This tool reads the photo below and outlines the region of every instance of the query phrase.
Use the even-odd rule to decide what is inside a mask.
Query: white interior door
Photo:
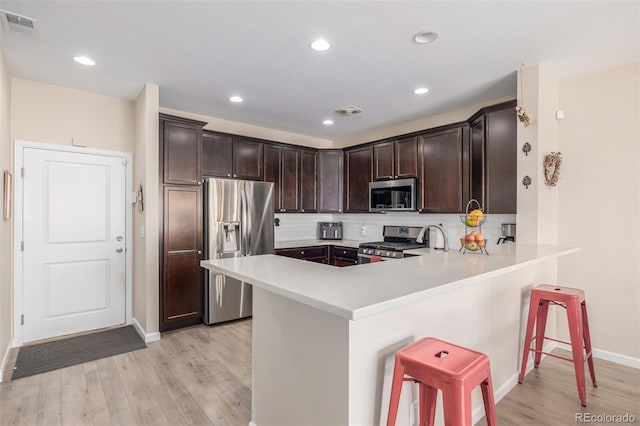
[[[23,159],[24,166],[23,189],[23,342],[27,342],[111,326],[125,324],[126,288],[126,210],[126,162],[117,157],[40,149],[25,148]]]

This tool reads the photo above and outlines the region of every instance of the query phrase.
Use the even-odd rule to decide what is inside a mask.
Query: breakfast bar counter
[[[506,244],[492,247],[490,255],[452,251],[445,253],[424,249],[413,251],[415,257],[341,268],[273,255],[202,261],[203,267],[253,284],[253,338],[252,424],[256,426],[279,425],[376,425],[385,423],[395,351],[424,336],[437,337],[487,354],[490,358],[496,401],[502,398],[516,383],[529,290],[539,283],[556,281],[558,257],[576,252],[577,248],[538,245]],[[417,397],[417,390],[403,392],[397,424],[409,424],[410,412]],[[473,394],[474,420],[481,418],[484,413],[479,392]]]

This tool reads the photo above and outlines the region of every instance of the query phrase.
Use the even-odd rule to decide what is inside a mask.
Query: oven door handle
[[[373,263],[379,261],[384,261],[388,260],[384,257],[377,255],[372,255],[359,253],[358,256],[358,262],[359,264],[368,263]],[[361,259],[368,259],[365,261],[361,261]],[[377,260],[372,260],[372,258],[377,258]]]

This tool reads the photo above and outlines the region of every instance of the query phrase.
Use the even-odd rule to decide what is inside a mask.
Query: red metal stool
[[[494,403],[489,361],[488,357],[484,354],[433,338],[424,338],[400,350],[396,354],[387,426],[395,426],[401,390],[403,381],[416,381],[419,385],[420,426],[434,425],[437,394],[438,389],[442,390],[445,426],[472,426],[471,409],[471,391],[480,384],[482,392],[487,422],[489,426],[496,425]]]
[[[541,285],[532,289],[527,327],[526,331],[522,364],[518,382],[523,383],[528,359],[529,351],[535,352],[534,361],[534,367],[538,368],[542,354],[544,354],[569,361],[574,363],[574,367],[579,396],[582,406],[586,407],[586,397],[584,363],[586,357],[593,386],[597,387],[595,375],[584,291],[575,288],[547,285]],[[544,336],[549,304],[565,307],[567,311],[571,343]],[[572,358],[564,357],[542,351],[544,339],[570,344],[572,348]],[[535,338],[535,349],[531,348],[531,343]],[[533,337],[533,328],[536,323],[536,335]],[[583,342],[586,354],[583,351]]]

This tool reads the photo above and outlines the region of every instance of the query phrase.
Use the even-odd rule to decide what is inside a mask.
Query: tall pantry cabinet
[[[166,115],[160,113],[160,174],[161,220],[162,228],[160,234],[160,286],[159,290],[160,310],[159,330],[163,332],[200,323],[203,312],[203,274],[200,264],[203,249],[202,218],[202,175],[201,171],[202,127],[207,123]]]

